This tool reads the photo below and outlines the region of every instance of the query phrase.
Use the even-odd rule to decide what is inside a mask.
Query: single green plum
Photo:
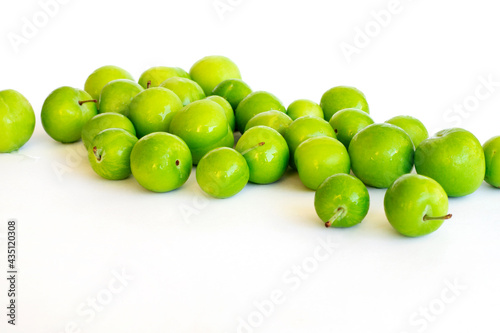
[[[479,141],[473,134],[466,130],[460,128],[444,129],[433,136],[421,142],[417,148],[415,154],[415,165],[417,173],[423,175],[430,177],[437,181],[444,189],[449,197],[459,197],[471,194],[477,190],[481,185],[485,177],[485,157],[483,149]]]
[[[231,148],[222,147],[210,151],[200,160],[196,170],[196,178],[199,185],[204,192],[216,198],[229,198],[240,192],[246,185],[249,179],[249,169],[245,158],[237,151]]]
[[[134,79],[130,73],[123,69],[119,67],[115,66],[103,66],[94,71],[86,80],[84,89],[93,99],[98,100],[105,85],[112,81],[120,79],[126,79],[134,81]]]
[[[182,102],[183,106],[185,106],[195,101],[203,99],[206,97],[204,92],[202,88],[194,81],[190,79],[178,77],[173,77],[166,80],[159,85],[172,91],[179,97]]]
[[[397,179],[387,190],[384,197],[384,207],[387,219],[392,226],[400,233],[405,236],[412,237],[417,237],[429,234],[437,230],[445,220],[451,218],[451,214],[448,214],[448,196],[442,187],[434,180],[425,176],[414,174],[406,174]]]
[[[238,130],[243,133],[246,127],[247,122],[256,115],[263,112],[267,111],[274,110],[280,111],[286,113],[286,109],[278,98],[272,94],[267,92],[262,91],[258,91],[250,94],[240,102],[238,106],[235,111],[236,122]]]
[[[414,151],[413,144],[409,136],[401,129],[393,125],[384,123],[385,124],[372,124],[363,129],[354,136],[351,141],[348,150],[351,160],[351,164],[352,170],[357,177],[367,185],[378,188],[387,188],[398,178],[404,174],[410,173],[413,167],[414,157]]]
[[[138,83],[125,79],[118,79],[110,82],[102,89],[99,102],[99,113],[109,113],[107,112],[119,113],[127,116],[132,99],[144,90]]]
[[[257,126],[251,128],[243,134],[237,143],[235,149],[242,154],[247,162],[250,172],[249,181],[258,184],[269,184],[278,181],[284,174],[287,168],[289,159],[289,150],[285,140],[276,130],[265,126]]]
[[[324,113],[324,119],[329,121],[331,118],[337,111],[349,108],[356,108],[369,113],[369,107],[365,95],[361,91],[354,87],[344,86],[338,86],[330,89],[324,93],[321,99],[320,105]]]
[[[154,132],[143,137],[135,144],[130,156],[130,162],[132,174],[140,185],[149,190],[155,192],[166,192],[174,190],[182,186],[188,179],[192,170],[192,158],[191,153],[186,143],[180,138],[169,133],[161,132]]]
[[[331,118],[329,122],[331,126],[336,134],[338,140],[343,143],[346,148],[349,148],[349,145],[354,135],[364,128],[374,123],[373,119],[365,112],[358,109],[349,108],[336,112]]]
[[[419,145],[423,140],[427,139],[429,135],[427,130],[424,124],[419,120],[413,117],[401,115],[402,116],[397,116],[390,119],[385,122],[399,127],[405,131],[410,137],[413,143],[415,148],[419,146]]]
[[[43,105],[41,112],[41,119],[44,130],[55,140],[64,143],[71,143],[80,140],[83,126],[98,113],[95,100],[85,91],[76,88],[68,87],[62,87],[55,90],[48,96]]]
[[[270,110],[272,111],[268,111],[260,113],[251,118],[247,123],[245,130],[246,131],[251,128],[257,126],[266,126],[274,129],[279,132],[283,137],[287,129],[292,122],[292,119],[285,113],[280,111],[274,110]]]
[[[350,170],[350,157],[344,145],[336,139],[324,136],[310,138],[304,141],[298,146],[294,154],[295,164],[300,178],[303,184],[310,189],[315,190],[322,184],[325,179],[333,175],[341,173],[349,174]]]
[[[485,181],[489,184],[495,187],[500,188],[500,136],[496,136],[487,141],[483,146],[484,151],[485,155],[485,164],[486,170],[485,177]]]
[[[236,131],[235,130],[235,117],[234,112],[231,106],[227,100],[220,96],[215,95],[205,98],[209,100],[213,101],[220,105],[223,109],[232,132]]]
[[[217,85],[226,80],[231,79],[241,79],[240,71],[235,63],[227,57],[214,55],[216,56],[208,56],[201,59],[194,64],[193,65],[190,70],[190,76],[195,81],[203,88],[205,95],[209,96]]]
[[[138,82],[144,89],[155,87],[159,87],[161,83],[170,78],[175,77],[190,78],[189,74],[183,69],[178,67],[173,67],[157,66],[148,69],[144,72],[142,74]]]
[[[123,129],[130,133],[134,136],[136,136],[136,131],[134,126],[130,120],[122,114],[116,113],[105,113],[101,114],[98,114],[91,119],[83,126],[81,135],[84,146],[88,149],[96,135],[102,131],[106,129],[115,128]]]
[[[303,116],[315,116],[324,119],[324,115],[323,111],[320,106],[316,103],[310,100],[304,99],[300,99],[293,102],[288,106],[287,113],[290,118],[294,120]]]
[[[351,227],[360,223],[366,216],[368,212],[370,204],[370,199],[368,191],[364,184],[358,179],[348,174],[337,174],[329,177],[318,187],[315,193],[314,204],[316,212],[320,219],[324,222],[326,227],[333,227],[342,228]]]
[[[123,129],[111,128],[102,131],[96,135],[88,148],[88,156],[92,169],[100,176],[106,179],[113,180],[119,180],[128,178],[131,174],[130,161],[130,154],[135,144],[138,140],[136,136]]]
[[[0,92],[0,153],[9,153],[17,150],[29,141],[34,131],[36,121],[34,112],[32,107],[28,100],[21,94],[14,90],[4,90]]]
[[[251,93],[253,92],[249,85],[240,79],[230,79],[223,81],[216,86],[211,94],[220,96],[226,99],[230,104],[234,111],[241,101]]]

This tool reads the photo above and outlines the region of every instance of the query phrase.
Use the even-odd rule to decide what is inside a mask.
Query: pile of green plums
[[[153,192],[168,192],[179,188],[187,181],[195,164],[197,182],[203,191],[216,198],[229,198],[240,192],[248,183],[267,184],[279,181],[289,168],[296,170],[303,185],[315,192],[314,205],[319,217],[327,227],[350,227],[360,223],[368,213],[370,202],[367,186],[387,189],[384,200],[385,213],[390,224],[403,235],[413,237],[428,234],[438,229],[443,221],[452,217],[448,212],[448,198],[468,195],[477,190],[484,180],[495,187],[500,187],[500,137],[492,138],[482,146],[472,133],[460,128],[445,129],[430,137],[423,123],[410,116],[398,116],[378,124],[372,119],[365,95],[355,87],[339,86],[326,90],[319,103],[305,99],[295,100],[286,108],[278,97],[266,91],[253,91],[243,79],[234,61],[222,56],[208,56],[197,61],[188,72],[178,67],[156,66],[145,71],[136,82],[130,72],[115,66],[104,66],[94,71],[87,79],[83,89],[65,86],[55,90],[46,98],[41,111],[42,125],[49,136],[62,143],[83,142],[92,168],[101,177],[112,180],[126,179],[132,174],[140,185]],[[31,105],[21,94],[12,90],[0,91],[0,152],[10,152],[18,149],[28,141],[34,131],[35,117]]]

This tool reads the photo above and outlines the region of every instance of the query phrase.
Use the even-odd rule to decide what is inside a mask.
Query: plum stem
[[[80,101],[78,102],[80,106],[84,104],[85,103],[94,102],[92,103],[97,103],[97,100],[93,99],[95,100],[88,100]]]
[[[332,222],[333,222],[343,215],[345,211],[345,208],[343,207],[338,207],[335,211],[333,216],[325,223],[325,227],[329,228],[330,226],[331,228]]]
[[[434,217],[433,217],[426,215],[423,218],[424,221],[435,220],[447,220],[451,218],[452,216],[452,214],[448,214],[444,216]]]
[[[147,89],[149,89],[151,87],[152,83],[152,82],[150,79],[147,83]]]
[[[93,152],[98,162],[101,161],[101,157],[102,158],[97,152],[97,148],[95,145],[93,148]]]
[[[258,144],[254,146],[249,148],[241,153],[241,155],[244,155],[258,147],[265,145],[265,142],[259,142]]]

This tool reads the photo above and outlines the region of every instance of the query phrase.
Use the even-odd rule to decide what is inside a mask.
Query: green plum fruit
[[[213,95],[217,95],[222,97],[226,99],[230,104],[234,111],[241,101],[251,93],[253,92],[250,86],[240,79],[229,79],[224,81],[223,81],[216,86],[212,92]]]
[[[419,120],[413,117],[409,116],[395,116],[385,122],[399,127],[405,131],[410,137],[413,143],[415,148],[419,146],[419,145],[423,140],[427,139],[429,135],[427,130],[423,123]]]
[[[28,100],[21,94],[14,90],[4,90],[0,92],[0,153],[9,153],[17,150],[23,146],[31,137],[34,131],[35,125],[35,115],[32,107]]]
[[[495,187],[500,188],[500,136],[496,136],[487,141],[483,146],[484,151],[485,155],[485,167],[486,165],[485,181],[489,184]]]
[[[257,126],[266,126],[274,129],[279,132],[283,137],[286,131],[286,130],[292,122],[292,119],[285,113],[280,111],[274,110],[270,110],[272,111],[268,111],[260,113],[251,118],[247,123],[245,130],[246,132],[250,128]]]
[[[91,144],[95,136],[102,131],[106,129],[115,128],[123,129],[135,136],[136,132],[135,127],[129,119],[123,115],[118,113],[105,113],[96,115],[92,118],[83,126],[81,135],[83,143],[87,149]]]
[[[125,79],[118,79],[110,82],[102,89],[99,102],[99,113],[109,113],[107,112],[119,113],[127,116],[128,114],[130,103],[135,96],[144,90],[138,83]]]
[[[123,69],[115,66],[103,66],[94,71],[86,80],[84,89],[93,99],[98,100],[105,85],[112,81],[120,79],[126,79],[134,81],[134,79],[130,73]]]
[[[190,78],[189,74],[184,70],[180,68],[174,67],[157,66],[147,69],[140,77],[138,83],[145,89],[153,87],[159,87],[161,83],[170,78],[175,77]]]
[[[258,91],[250,94],[240,102],[238,106],[235,111],[236,122],[238,130],[243,133],[246,127],[247,122],[256,115],[263,112],[267,111],[274,110],[280,111],[286,113],[286,109],[278,98],[272,94],[267,92],[262,91]]]
[[[337,111],[349,108],[356,108],[369,113],[369,107],[364,94],[356,88],[347,86],[337,86],[326,91],[323,95],[321,99],[320,105],[324,113],[324,119],[329,121],[331,118]]]
[[[206,97],[204,92],[202,88],[194,81],[190,79],[178,77],[173,77],[166,80],[159,85],[174,92],[180,99],[184,107],[185,106],[195,101],[203,99]]]
[[[374,123],[370,115],[365,112],[358,109],[349,108],[336,112],[331,118],[329,122],[331,126],[336,134],[338,140],[343,143],[346,148],[349,148],[349,145],[354,135],[364,128]]]
[[[226,80],[231,79],[241,79],[241,74],[236,64],[227,57],[214,55],[216,56],[208,56],[201,59],[192,66],[190,70],[190,77],[195,81],[203,88],[205,95],[209,96],[217,85]]]
[[[220,96],[215,95],[205,98],[208,100],[214,101],[222,107],[225,113],[228,122],[232,132],[236,131],[235,130],[235,117],[234,112],[231,106],[227,100]]]
[[[288,106],[287,113],[290,118],[294,120],[303,116],[315,116],[324,119],[324,115],[323,111],[320,106],[316,103],[310,100],[304,99],[300,99],[293,102]]]

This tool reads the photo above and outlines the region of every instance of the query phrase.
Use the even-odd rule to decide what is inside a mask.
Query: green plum
[[[234,143],[234,138],[233,133],[228,123],[224,110],[220,105],[213,101],[204,99],[194,102],[186,106],[174,114],[170,126],[169,132],[178,136],[185,141],[191,150],[193,157],[193,163],[197,164],[203,155],[212,149],[224,146],[228,147],[232,147]],[[231,139],[228,142],[227,138]]]
[[[388,189],[385,194],[384,203],[385,213],[390,224],[401,234],[410,237],[416,237],[429,234],[437,230],[442,224],[444,220],[451,218],[451,214],[448,214],[448,196],[442,187],[434,180],[425,176],[413,174],[406,174],[397,179]]]
[[[204,92],[202,88],[194,81],[190,79],[178,77],[173,77],[166,80],[159,85],[172,91],[179,97],[182,102],[183,106],[185,106],[195,101],[203,99],[206,97]]]
[[[423,175],[430,177],[437,181],[444,189],[449,197],[460,197],[473,193],[480,187],[485,177],[485,157],[483,149],[479,141],[472,133],[460,128],[453,128],[440,131],[433,136],[421,142],[417,148],[415,154],[415,165],[417,173]]]
[[[247,162],[250,172],[249,181],[258,184],[268,184],[278,181],[284,174],[287,168],[289,159],[289,150],[285,140],[276,130],[265,126],[257,126],[251,128],[243,134],[237,143],[235,149],[242,154]]]
[[[356,108],[369,113],[369,107],[364,94],[356,88],[347,86],[337,86],[326,91],[323,95],[321,99],[320,105],[324,113],[324,119],[329,121],[331,118],[337,111],[349,108]]]
[[[299,144],[310,138],[320,136],[326,136],[336,138],[336,136],[331,126],[323,119],[313,116],[303,116],[293,121],[286,130],[284,137],[289,147],[291,159],[289,164],[295,169],[294,153]]]
[[[247,122],[256,115],[263,112],[273,110],[281,111],[286,113],[286,109],[278,98],[272,94],[267,92],[261,91],[250,93],[247,97],[241,101],[235,111],[236,122],[238,130],[243,133],[246,127]]]
[[[315,116],[324,119],[324,115],[323,111],[320,106],[316,103],[310,100],[304,99],[300,99],[293,102],[288,106],[287,113],[292,120],[294,120],[303,116]]]
[[[128,116],[136,128],[138,138],[154,132],[168,132],[173,115],[183,107],[181,100],[175,93],[168,89],[160,87],[153,87],[145,90],[133,98],[129,106]]]
[[[112,81],[120,79],[126,79],[134,81],[134,79],[130,73],[123,69],[115,66],[103,66],[94,71],[86,80],[84,89],[93,99],[98,100],[105,85]]]
[[[211,94],[215,87],[223,81],[230,79],[241,79],[241,74],[236,64],[227,57],[214,55],[216,56],[208,56],[201,59],[192,66],[190,70],[190,77],[202,87],[207,96]]]
[[[338,174],[328,177],[317,189],[314,199],[314,204],[316,212],[320,219],[324,222],[326,227],[335,227],[340,228],[351,227],[360,223],[366,216],[368,212],[370,204],[370,199],[368,191],[364,184],[358,179],[348,174]]]
[[[157,66],[148,69],[144,72],[139,79],[138,83],[145,89],[152,87],[159,87],[161,83],[170,78],[175,77],[181,77],[190,79],[189,74],[184,70],[177,67],[173,67]]]
[[[212,92],[213,95],[217,95],[222,97],[226,99],[230,104],[234,111],[241,101],[251,93],[253,92],[250,86],[240,79],[229,79],[224,81],[223,81],[216,86]]]
[[[343,143],[346,148],[349,148],[349,145],[354,135],[364,128],[374,123],[373,119],[365,112],[358,109],[349,108],[336,112],[331,118],[329,122],[331,126],[336,134],[338,140]]]
[[[123,129],[111,128],[102,131],[95,136],[91,144],[88,148],[88,156],[92,169],[100,176],[106,179],[113,180],[121,180],[129,177],[131,173],[130,164],[130,155],[133,148],[138,140],[136,136]]]
[[[485,167],[486,165],[485,181],[491,185],[495,187],[500,188],[500,136],[496,136],[487,141],[483,146],[484,151],[485,155]]]
[[[403,174],[410,173],[413,167],[414,155],[414,151],[413,144],[409,136],[400,128],[393,125],[392,124],[372,124],[363,129],[354,136],[351,141],[348,150],[351,160],[352,170],[357,177],[367,185],[378,188],[387,188],[398,178]]]
[[[0,92],[0,153],[9,153],[17,150],[23,146],[31,137],[34,131],[35,125],[35,115],[32,107],[28,100],[21,94],[14,90],[4,90]]]
[[[91,119],[83,126],[81,136],[84,144],[87,149],[90,146],[95,136],[102,131],[106,129],[114,128],[118,128],[123,129],[135,136],[136,132],[135,127],[129,119],[123,115],[118,113],[103,113],[95,116]]]
[[[285,113],[280,111],[274,110],[270,110],[272,111],[268,111],[260,113],[251,118],[247,123],[245,130],[246,132],[250,128],[257,126],[267,126],[274,129],[279,132],[283,137],[286,131],[286,130],[292,122],[292,119]]]
[[[234,112],[231,106],[227,100],[220,96],[215,95],[205,98],[208,100],[214,101],[222,107],[225,113],[227,120],[232,131],[233,133],[235,130],[235,117]]]
[[[239,152],[231,148],[223,147],[209,151],[200,161],[196,169],[196,178],[199,185],[204,192],[216,198],[226,198],[231,197],[240,192],[248,182],[249,178],[249,168],[245,159]]]
[[[47,133],[55,140],[64,143],[71,143],[80,140],[83,126],[92,118],[97,114],[96,100],[92,100],[92,97],[86,92],[76,88],[66,87],[62,87],[55,90],[48,96],[43,105],[41,113],[41,119],[43,127]]]
[[[139,84],[129,80],[123,79],[119,79],[110,82],[102,89],[99,102],[99,113],[105,113],[110,112],[119,113],[127,116],[130,103],[135,96],[144,90]]]
[[[300,178],[303,184],[310,189],[315,190],[321,185],[325,179],[335,174],[342,173],[348,174],[350,171],[350,158],[345,146],[336,139],[324,136],[310,138],[304,141],[297,147],[294,154],[295,164]]]
[[[192,158],[190,150],[184,141],[175,135],[163,132],[157,132],[146,135],[137,142],[132,150],[130,157],[130,162],[132,174],[140,185],[149,190],[155,192],[166,192],[174,190],[182,186],[188,179],[192,170]]]
[[[415,148],[419,146],[419,145],[423,140],[427,139],[429,135],[427,130],[423,123],[419,120],[413,117],[409,116],[395,116],[385,122],[399,127],[405,131],[410,137],[413,143]]]

